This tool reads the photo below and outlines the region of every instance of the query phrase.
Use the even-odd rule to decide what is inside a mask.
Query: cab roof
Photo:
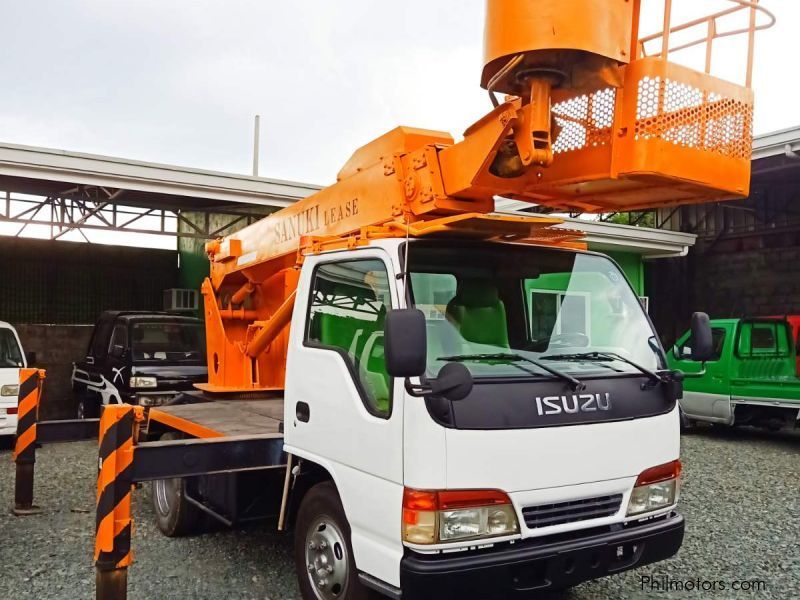
[[[104,311],[101,315],[99,320],[114,320],[121,319],[126,321],[141,320],[158,320],[181,321],[189,323],[202,323],[201,319],[184,315],[175,314],[161,311]]]

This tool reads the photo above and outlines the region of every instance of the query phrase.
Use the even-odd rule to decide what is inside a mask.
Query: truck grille
[[[622,493],[604,496],[550,504],[545,504],[523,508],[522,512],[527,527],[533,529],[573,522],[581,521],[611,516],[617,513],[622,501]]]

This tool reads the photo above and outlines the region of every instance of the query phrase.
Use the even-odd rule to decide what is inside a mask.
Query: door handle
[[[305,423],[309,422],[310,416],[310,406],[305,402],[296,402],[296,416],[297,420]]]

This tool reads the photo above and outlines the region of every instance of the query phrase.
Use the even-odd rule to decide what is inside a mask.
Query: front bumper
[[[147,407],[167,406],[177,402],[183,394],[183,391],[172,389],[167,390],[158,390],[138,391],[134,394],[132,403]]]
[[[635,568],[671,557],[677,552],[682,543],[684,532],[684,518],[677,513],[672,513],[667,518],[617,531],[608,531],[550,543],[530,539],[501,547],[472,552],[468,555],[452,554],[427,555],[407,552],[401,563],[401,586],[403,598],[422,599],[460,598],[496,599],[534,597],[544,591],[562,589],[593,579]]]
[[[4,414],[0,414],[0,436],[12,436],[16,434],[17,424],[17,414],[11,415],[5,414],[5,410],[3,409]]]

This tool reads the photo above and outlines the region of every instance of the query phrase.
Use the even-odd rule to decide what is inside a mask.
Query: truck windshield
[[[16,338],[11,329],[5,328],[0,328],[0,368],[17,368],[23,366],[23,362],[22,353]]]
[[[205,354],[204,328],[201,324],[156,321],[152,322],[137,322],[132,325],[132,354],[134,360],[169,361],[191,361],[204,360]]]
[[[481,244],[455,246],[417,241],[409,246],[409,267],[413,304],[425,313],[427,321],[427,374],[433,377],[448,361],[457,360],[465,365],[476,378],[538,377],[544,378],[642,374],[643,370],[656,371],[664,366],[655,335],[637,297],[615,263],[601,255],[519,245]]]

